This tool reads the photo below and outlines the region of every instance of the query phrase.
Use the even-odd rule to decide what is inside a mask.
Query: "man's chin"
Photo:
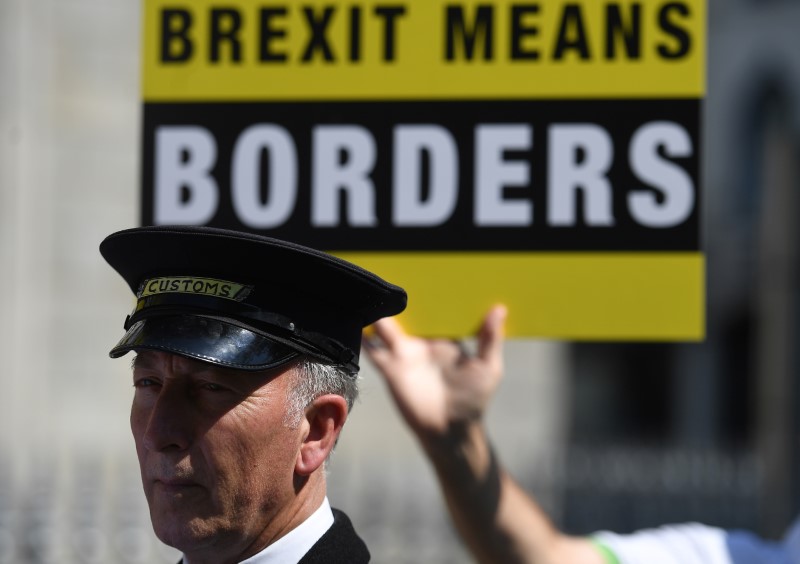
[[[217,539],[220,527],[215,523],[215,519],[200,517],[196,511],[173,507],[165,507],[159,504],[151,505],[151,520],[155,534],[164,544],[185,552],[193,551],[214,544]]]
[[[214,545],[216,536],[212,531],[207,528],[199,527],[183,523],[170,523],[166,525],[153,524],[154,531],[158,539],[165,544],[185,553],[194,552]]]

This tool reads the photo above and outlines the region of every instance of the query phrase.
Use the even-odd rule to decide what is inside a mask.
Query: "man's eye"
[[[136,388],[144,388],[153,386],[158,384],[155,380],[147,378],[141,378],[134,381],[133,386]]]

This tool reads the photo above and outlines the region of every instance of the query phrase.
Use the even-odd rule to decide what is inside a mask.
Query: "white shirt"
[[[639,531],[630,535],[620,535],[608,532],[596,533],[593,537],[611,550],[621,564],[731,564],[725,541],[725,532],[720,529],[695,523],[665,526],[659,528]]]
[[[800,517],[798,517],[781,541],[771,541],[762,539],[750,532],[737,530],[729,531],[696,523],[666,526],[637,532],[630,535],[619,535],[605,531],[594,535],[594,539],[611,551],[619,564],[800,564]]]
[[[326,496],[319,508],[297,527],[258,553],[243,561],[239,564],[296,564],[327,531],[332,525],[334,521],[334,515]],[[191,564],[190,560],[183,556],[183,564]]]

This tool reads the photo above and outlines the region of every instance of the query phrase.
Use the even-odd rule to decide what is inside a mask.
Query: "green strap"
[[[598,551],[603,558],[606,564],[620,564],[620,562],[616,555],[612,551],[612,550],[600,541],[594,538],[589,539]]]

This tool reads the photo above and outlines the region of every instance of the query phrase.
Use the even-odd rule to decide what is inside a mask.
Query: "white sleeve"
[[[724,530],[695,523],[666,526],[655,529],[644,530],[628,535],[621,535],[609,532],[600,532],[593,535],[594,539],[609,549],[616,557],[620,564],[732,564],[726,545]]]

